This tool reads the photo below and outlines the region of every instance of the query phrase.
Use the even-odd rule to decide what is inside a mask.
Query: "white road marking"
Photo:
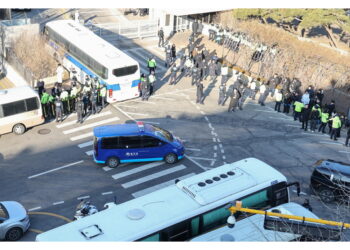
[[[71,139],[69,140],[74,141],[89,137],[92,137],[93,136],[93,132],[90,132],[77,136],[69,138]]]
[[[149,98],[160,99],[172,101],[175,101],[176,99],[164,97],[156,96],[152,96]]]
[[[184,156],[191,161],[199,167],[206,171],[210,169],[210,168],[202,166],[202,165],[187,155]]]
[[[93,123],[82,126],[72,129],[63,131],[63,134],[69,134],[82,130],[89,128],[95,127],[100,125],[112,122],[119,120],[120,120],[119,117],[114,117],[107,119]]]
[[[153,192],[160,189],[167,187],[175,183],[175,180],[169,180],[169,181],[153,186],[136,192],[131,194],[135,197],[135,198],[140,197]],[[185,175],[177,178],[177,179],[182,180],[190,177],[196,175],[195,173],[192,173]]]
[[[224,162],[224,166],[225,165],[228,163]]]
[[[213,157],[216,158],[217,157],[217,153],[215,152],[214,151]]]
[[[220,142],[219,146],[222,150],[223,148],[223,146]]]
[[[315,133],[310,133],[302,132],[302,134],[307,135],[320,136],[327,136],[327,135]],[[299,127],[300,127],[300,126],[299,125]]]
[[[91,146],[93,145],[93,141],[89,141],[81,144],[78,144],[78,147],[81,148]]]
[[[339,151],[337,152],[344,153],[350,154],[350,151]]]
[[[185,150],[196,151],[202,151],[200,149],[192,148],[185,148]]]
[[[222,156],[222,159],[225,160],[226,158],[226,156]]]
[[[29,213],[31,211],[37,210],[42,208],[40,207],[36,207],[34,208],[28,209]]]
[[[123,104],[118,104],[119,107],[128,108],[139,108],[135,106],[131,106]]]
[[[106,195],[113,194],[113,192],[111,191],[107,192],[102,193],[102,195]]]
[[[221,143],[220,139],[218,137],[217,139],[218,143]]]
[[[221,148],[221,153],[224,154],[224,150],[222,149]]]
[[[154,167],[160,166],[161,165],[165,163],[163,162],[153,162],[148,164],[140,166],[139,166],[133,169],[126,171],[113,175],[112,176],[113,179],[117,179],[125,177],[129,175],[133,174],[150,169]]]
[[[256,111],[263,112],[274,113],[278,114],[278,112],[276,111],[260,110],[253,110]]]
[[[286,126],[299,128],[301,127],[297,125],[286,124]]]
[[[195,159],[204,160],[208,160],[211,161],[216,159],[208,158],[197,157],[191,156],[191,158]]]
[[[209,128],[213,130],[214,129],[211,124],[210,121],[208,124]]]
[[[214,150],[217,150],[217,145],[214,145]]]
[[[85,118],[84,123],[85,121],[94,119],[98,118],[112,114],[112,112],[110,111],[106,111],[108,112],[104,112],[94,115],[90,115],[86,120]],[[72,125],[76,124],[76,123],[75,119],[74,121],[67,122],[59,125],[56,125],[57,128],[61,128]]]
[[[195,105],[196,109],[200,110],[200,107],[196,105],[196,107]]]
[[[215,141],[216,143],[216,138],[212,138],[214,143]]]
[[[205,112],[204,111],[200,111],[201,114],[204,115],[205,115]]]
[[[95,151],[92,150],[84,152],[89,156],[93,155],[93,152]]]
[[[65,201],[61,201],[53,203],[53,205],[57,205],[65,203],[63,202]]]
[[[337,145],[342,145],[342,143],[336,142],[329,142],[325,141],[321,141],[318,143],[324,144]]]
[[[137,113],[129,112],[125,112],[128,114],[142,116],[148,116],[148,114]]]
[[[125,183],[121,185],[124,188],[129,188],[143,183],[166,175],[171,174],[175,172],[180,171],[187,168],[186,167],[186,166],[181,164],[172,168],[161,171],[158,172],[147,176],[142,177],[138,179]]]
[[[146,123],[159,125],[161,123],[157,122],[145,121],[142,121],[138,120],[141,122]]]
[[[270,117],[272,116],[268,117],[271,119],[275,119],[289,121],[293,121],[294,122],[293,118],[289,119],[288,118],[276,117]]]
[[[216,161],[212,161],[210,165],[210,166],[214,166],[215,162]]]
[[[127,117],[132,120],[137,121],[133,118],[128,114],[118,107],[119,106],[113,105],[116,109],[117,109]]]
[[[145,104],[157,105],[156,104],[155,102],[147,101],[135,100],[131,100],[134,102]]]
[[[89,196],[81,196],[83,197],[78,197],[77,200],[89,199],[91,197]]]
[[[73,166],[79,164],[83,162],[83,160],[76,162],[65,165],[61,167],[60,167],[47,171],[31,176],[28,177],[28,179],[36,178],[36,177],[52,172],[62,169]]]
[[[111,168],[107,166],[101,168],[105,171],[109,171],[114,169],[115,168]]]

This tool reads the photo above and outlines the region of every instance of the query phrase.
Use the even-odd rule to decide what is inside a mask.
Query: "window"
[[[189,237],[189,221],[183,221],[179,223],[174,225],[173,225],[164,231],[167,240],[170,241],[184,241],[188,239]]]
[[[119,148],[118,141],[118,137],[111,137],[107,138],[102,138],[101,147],[103,149],[117,149]]]
[[[160,241],[160,234],[158,233],[153,235],[152,235],[145,238],[139,241],[147,241],[145,242],[150,241]]]
[[[4,206],[0,203],[0,218],[4,218],[7,219],[8,218],[8,214],[7,211]]]
[[[148,147],[156,147],[160,146],[162,142],[156,138],[149,136],[143,136],[142,140],[143,142],[143,147],[147,148]]]
[[[137,148],[141,148],[142,147],[141,142],[141,136],[129,136],[127,137],[121,137],[119,138],[119,142],[120,148],[125,149]]]
[[[165,26],[169,26],[170,24],[170,16],[168,13],[166,16],[165,22]]]
[[[153,125],[152,126],[156,135],[166,139],[167,140],[171,142],[173,142],[174,139],[171,133],[163,129]]]
[[[39,109],[39,105],[38,98],[34,97],[32,98],[30,98],[25,100],[26,106],[26,110],[29,111],[35,110]]]
[[[2,105],[0,105],[0,118],[4,117]]]
[[[4,117],[5,117],[17,114],[22,113],[26,111],[25,102],[26,101],[23,100],[14,102],[11,103],[3,104],[3,113]]]
[[[269,200],[267,195],[267,191],[266,189],[259,192],[249,196],[243,199],[242,200],[243,207],[245,207],[253,209],[259,209],[265,207],[268,203]]]
[[[199,233],[199,227],[200,217],[196,217],[192,219],[191,222],[191,237],[194,237],[198,235]]]
[[[112,73],[114,76],[119,77],[125,76],[133,74],[138,70],[138,66],[136,65],[132,65],[134,66],[130,66],[122,68],[118,68],[113,70]]]
[[[216,209],[205,214],[204,213],[202,218],[203,220],[203,229],[202,227],[203,232],[209,231],[215,227],[223,225],[226,223],[227,219],[231,214],[229,210],[228,209],[224,207],[219,207],[221,208]]]

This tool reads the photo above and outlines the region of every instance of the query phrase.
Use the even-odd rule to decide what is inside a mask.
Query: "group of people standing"
[[[82,123],[84,118],[90,113],[94,115],[97,111],[99,105],[101,110],[105,106],[107,90],[105,85],[99,83],[98,78],[94,78],[91,76],[86,75],[85,84],[79,84],[75,76],[71,80],[70,86],[63,86],[62,83],[56,82],[50,93],[45,88],[44,83],[42,80],[37,83],[39,95],[40,97],[45,119],[48,120],[55,118],[57,122],[63,122],[63,117],[75,112],[77,113],[77,123]]]

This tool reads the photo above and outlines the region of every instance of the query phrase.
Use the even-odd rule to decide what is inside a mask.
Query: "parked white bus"
[[[185,241],[202,234],[225,225],[230,212],[227,208],[228,204],[236,200],[241,200],[246,207],[258,209],[267,209],[289,201],[288,186],[294,184],[287,184],[286,177],[269,165],[255,158],[248,158],[240,161],[218,167],[183,180],[178,181],[173,185],[117,205],[113,203],[106,203],[106,209],[95,214],[64,225],[40,234],[36,237],[37,241],[160,241]]]
[[[199,236],[192,239],[191,241],[197,241],[204,242],[211,241],[218,242],[222,241],[253,242],[270,242],[283,241],[283,242],[303,240],[303,235],[285,232],[280,232],[272,230],[268,230],[264,228],[264,215],[257,214],[241,220],[237,222],[233,228],[226,227],[222,227]],[[267,210],[272,212],[298,216],[302,216],[310,218],[319,219],[319,217],[304,207],[298,204],[293,202],[289,202]]]
[[[107,102],[110,103],[134,98],[139,96],[140,71],[138,62],[97,35],[82,25],[72,20],[59,20],[48,22],[45,27],[45,34],[54,42],[60,45],[67,52],[64,57],[63,61],[63,65],[67,70],[71,72],[75,71],[77,76],[77,80],[83,84],[86,76],[98,77],[100,83],[105,84],[107,89]]]
[[[41,124],[45,121],[42,113],[42,109],[40,101],[39,96],[31,87],[27,86],[13,88],[2,90],[0,90],[0,135],[3,134],[13,132],[19,135],[24,133],[28,128]]]

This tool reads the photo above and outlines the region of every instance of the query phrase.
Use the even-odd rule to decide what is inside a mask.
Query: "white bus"
[[[18,135],[22,134],[29,128],[43,123],[45,120],[42,113],[42,109],[40,101],[39,96],[31,87],[27,86],[13,88],[2,90],[0,90],[0,135],[3,134],[13,132]]]
[[[228,204],[236,200],[242,200],[244,206],[257,209],[267,209],[289,201],[288,186],[293,184],[287,184],[286,177],[269,165],[255,158],[248,158],[240,161],[218,167],[183,180],[177,181],[173,185],[117,205],[113,203],[106,203],[106,209],[77,221],[72,222],[40,234],[36,237],[37,241],[165,241],[185,241],[202,234],[225,225],[230,212],[227,208]]]
[[[45,32],[50,40],[60,45],[67,52],[63,59],[63,66],[69,71],[75,71],[77,75],[77,80],[84,84],[84,80],[86,75],[99,78],[100,83],[107,85],[107,102],[110,103],[134,98],[139,96],[140,71],[138,62],[95,34],[84,26],[72,20],[58,20],[56,21],[48,22],[45,27]]]
[[[252,242],[272,242],[281,241],[285,242],[290,241],[296,241],[303,240],[303,235],[294,233],[273,231],[274,230],[268,230],[264,228],[264,215],[257,214],[241,220],[237,222],[233,228],[226,227],[222,227],[204,234],[196,237],[191,240],[192,241],[199,242],[197,241],[204,242],[210,241],[217,242],[223,241]],[[319,217],[304,207],[298,204],[293,202],[289,202],[267,210],[272,212],[298,216],[302,216],[310,218],[319,219]]]

